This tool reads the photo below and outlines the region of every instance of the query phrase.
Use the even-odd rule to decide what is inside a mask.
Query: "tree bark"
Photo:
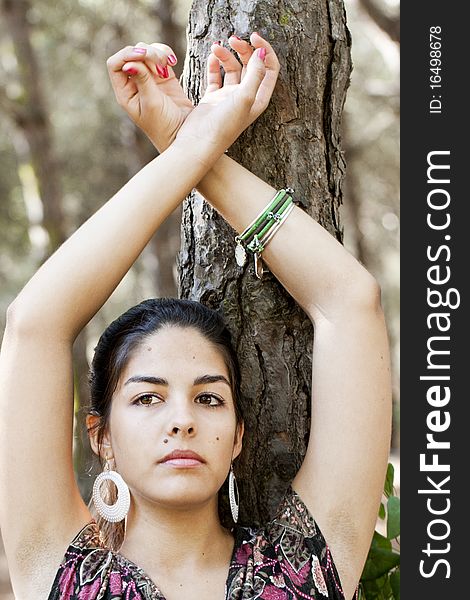
[[[188,50],[184,78],[190,97],[197,101],[202,94],[205,69],[204,61],[213,40],[226,40],[233,33],[246,39],[252,31],[258,31],[274,45],[281,63],[281,73],[270,107],[230,150],[230,156],[277,188],[293,186],[298,204],[341,242],[342,236],[339,214],[345,165],[340,145],[340,121],[351,69],[349,36],[342,0],[246,0],[236,3],[225,0],[194,0],[190,14]],[[311,396],[311,356],[313,333],[312,323],[269,272],[260,282],[254,275],[252,265],[242,270],[234,261],[234,231],[196,192],[183,205],[182,248],[179,256],[180,296],[197,300],[223,313],[231,331],[241,365],[243,404],[246,431],[243,451],[235,466],[241,497],[241,522],[258,523],[269,517],[301,464],[308,440]]]

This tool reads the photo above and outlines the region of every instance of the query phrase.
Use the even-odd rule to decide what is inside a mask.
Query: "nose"
[[[172,413],[168,423],[168,427],[167,434],[173,436],[186,436],[193,437],[196,433],[196,425],[193,413],[190,407],[189,407],[186,402],[177,405]]]

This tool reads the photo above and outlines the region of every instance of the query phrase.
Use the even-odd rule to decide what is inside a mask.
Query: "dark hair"
[[[195,301],[171,298],[147,299],[131,308],[110,324],[101,336],[96,347],[90,371],[90,405],[87,413],[101,417],[96,425],[98,446],[100,454],[102,441],[109,421],[112,399],[122,372],[133,352],[145,339],[165,326],[176,326],[184,328],[194,328],[220,351],[227,368],[234,401],[237,424],[242,421],[240,406],[240,373],[237,357],[232,345],[230,333],[221,314]],[[109,526],[98,518],[101,530],[110,546],[119,546],[123,535],[123,527]],[[108,489],[108,501],[116,500],[113,491]]]

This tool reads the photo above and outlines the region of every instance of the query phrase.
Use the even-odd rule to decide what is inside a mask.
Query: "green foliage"
[[[388,499],[387,506],[388,519],[387,522],[387,538],[392,539],[397,538],[400,534],[400,498],[392,496]]]
[[[359,589],[359,600],[400,600],[400,557],[399,546],[400,524],[400,499],[394,493],[393,481],[394,477],[394,470],[393,465],[389,463],[384,486],[384,495],[387,499],[386,507],[382,502],[379,509],[379,518],[386,521],[386,537],[375,530],[364,569],[361,577]]]

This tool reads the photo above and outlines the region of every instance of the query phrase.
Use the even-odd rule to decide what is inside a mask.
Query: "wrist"
[[[156,132],[149,131],[142,129],[143,132],[147,137],[160,154],[166,150],[171,144],[175,137],[171,138],[164,136]]]
[[[189,154],[193,157],[193,159],[206,166],[208,172],[213,166],[223,154],[224,156],[225,146],[217,140],[215,141],[203,139],[197,136],[179,135],[177,134],[169,147],[179,149],[179,151]]]
[[[198,172],[198,179],[195,181],[194,186],[199,185],[199,181],[203,179],[220,157],[222,152],[216,148],[199,139],[195,139],[191,140],[186,137],[180,138],[176,137],[162,153],[175,156],[177,161],[187,164],[189,168],[193,169]]]

